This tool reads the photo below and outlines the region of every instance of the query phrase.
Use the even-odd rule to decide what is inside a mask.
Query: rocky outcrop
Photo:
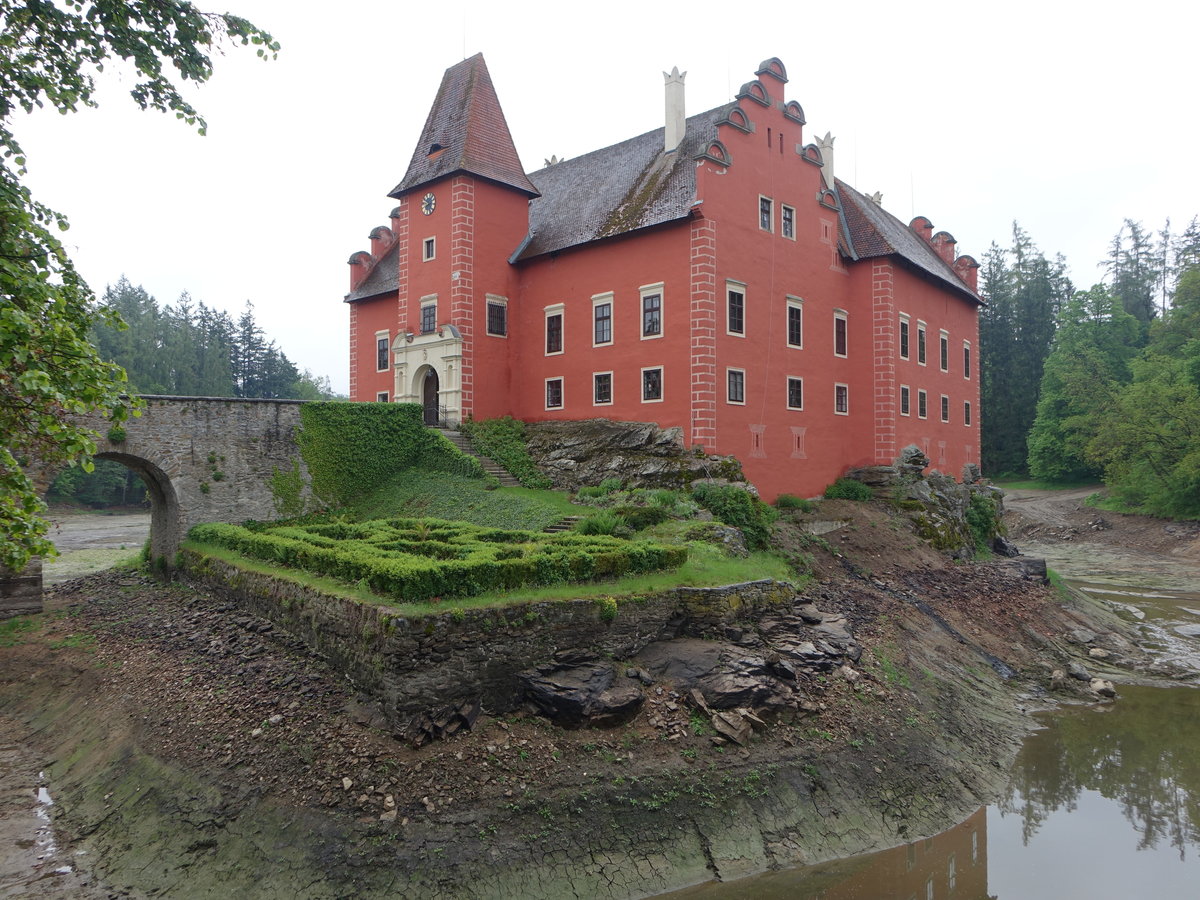
[[[551,479],[554,489],[575,490],[582,486],[598,484],[608,478],[619,478],[625,488],[680,488],[702,479],[745,482],[740,465],[735,458],[698,453],[684,448],[681,428],[663,429],[652,423],[616,422],[604,419],[531,423],[526,425],[527,447],[540,471]]]
[[[1003,491],[982,481],[978,466],[970,464],[964,467],[962,483],[935,470],[924,474],[930,462],[920,448],[911,444],[903,450],[892,465],[878,465],[849,470],[845,476],[870,486],[876,496],[891,501],[909,513],[919,535],[936,548],[957,558],[974,556],[976,540],[968,515],[974,505],[973,515],[985,514],[990,521],[988,543],[1002,556],[1016,555],[1016,548],[1000,534],[999,520],[1003,513]],[[985,500],[982,504],[973,498]]]

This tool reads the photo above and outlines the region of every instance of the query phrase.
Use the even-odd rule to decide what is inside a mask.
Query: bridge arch
[[[104,450],[96,453],[94,458],[111,460],[120,463],[140,476],[146,487],[151,503],[150,559],[162,567],[169,568],[173,566],[175,555],[185,535],[179,496],[169,476],[157,463],[142,456],[126,452]]]

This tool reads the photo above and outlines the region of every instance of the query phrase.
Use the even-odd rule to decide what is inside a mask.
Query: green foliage
[[[114,425],[109,430],[106,436],[110,442],[119,444],[124,442],[127,437],[127,433],[124,428],[118,425]]]
[[[1142,334],[1137,322],[1101,284],[1089,290],[1077,292],[1062,310],[1052,352],[1045,362],[1036,417],[1028,438],[1030,474],[1036,479],[1076,481],[1100,476],[1099,468],[1089,455],[1088,446],[1094,439],[1102,417],[1114,402],[1117,394],[1130,379],[1129,363],[1137,351]]]
[[[595,599],[599,617],[603,622],[610,623],[616,619],[618,615],[618,604],[616,599],[611,596],[602,596]]]
[[[274,54],[278,46],[270,35],[238,16],[201,13],[191,3],[138,0],[122,3],[83,2],[68,4],[0,0],[4,32],[0,47],[0,435],[0,565],[21,570],[32,554],[52,555],[42,503],[21,464],[31,456],[48,465],[77,461],[90,470],[89,456],[95,452],[95,434],[73,423],[68,416],[101,409],[119,423],[131,407],[123,395],[125,377],[119,366],[106,362],[88,341],[88,333],[103,322],[119,328],[112,311],[91,307],[92,292],[78,275],[55,233],[67,229],[67,219],[35,201],[21,181],[27,160],[11,128],[15,114],[48,106],[64,114],[96,103],[93,73],[115,58],[131,64],[137,78],[130,93],[139,107],[169,111],[204,130],[204,121],[180,93],[179,81],[205,82],[212,73],[211,54],[229,43],[256,44],[260,55]]]
[[[993,540],[1000,531],[1001,525],[997,514],[998,506],[993,496],[979,492],[972,492],[965,517],[974,541],[975,549],[980,552],[989,551]]]
[[[614,513],[622,519],[627,526],[634,531],[639,531],[661,523],[669,519],[671,515],[667,508],[656,504],[648,506],[626,506],[615,508]]]
[[[873,499],[874,494],[868,486],[858,481],[843,477],[826,487],[823,496],[827,499],[844,499],[858,501],[865,501]]]
[[[508,416],[497,419],[463,422],[460,428],[469,438],[475,450],[503,467],[524,486],[532,488],[549,488],[550,480],[539,472],[527,450],[523,423]]]
[[[246,556],[352,583],[365,579],[374,593],[400,601],[426,601],[434,598],[469,596],[487,591],[512,590],[528,585],[586,581],[677,567],[687,559],[686,548],[575,534],[544,534],[488,528],[436,520],[391,519],[359,523],[330,522],[306,525],[287,524],[240,526],[214,523],[194,526],[189,537],[194,541],[221,546]]]
[[[444,437],[423,424],[421,407],[416,404],[398,404],[320,402],[303,404],[300,409],[302,428],[299,437],[301,452],[310,473],[312,490],[318,499],[332,507],[341,507],[363,498],[406,468],[415,467],[482,478],[483,472],[478,460],[462,453]]]
[[[274,468],[268,483],[277,515],[283,518],[292,518],[302,515],[304,511],[304,502],[303,497],[304,481],[298,460],[293,460],[292,466],[285,469]]]
[[[36,629],[38,625],[36,621],[29,617],[15,617],[0,621],[0,648],[12,647],[24,642],[23,634]]]
[[[591,535],[613,535],[624,526],[623,520],[614,513],[606,510],[602,510],[578,521],[573,529],[580,534]]]
[[[610,494],[615,492],[621,490],[623,484],[620,478],[614,477],[610,477],[602,481],[598,487],[602,494]]]
[[[795,509],[805,513],[812,512],[817,508],[817,504],[810,500],[789,494],[780,494],[776,499],[776,507],[779,509]]]
[[[772,525],[778,513],[742,488],[732,485],[720,485],[700,483],[693,490],[693,499],[724,523],[741,529],[746,539],[747,546],[753,549],[764,549],[769,543]]]
[[[148,503],[145,485],[140,476],[123,465],[112,460],[96,459],[92,471],[87,472],[80,466],[71,466],[63,470],[53,482],[47,494],[47,499],[52,503],[79,504],[94,508],[134,505],[144,505]]]

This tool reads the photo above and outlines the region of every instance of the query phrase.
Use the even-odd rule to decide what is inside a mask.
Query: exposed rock
[[[745,717],[738,712],[728,711],[722,711],[712,714],[711,721],[713,727],[719,734],[740,745],[745,745],[752,732],[752,725]]]
[[[541,471],[548,476],[556,489],[575,490],[582,486],[599,483],[607,478],[620,478],[626,488],[647,487],[679,488],[699,479],[713,478],[744,482],[740,464],[734,457],[711,456],[683,449],[681,428],[663,429],[652,423],[615,422],[605,419],[529,423],[526,427],[526,439],[529,452]]]
[[[1091,690],[1103,697],[1116,698],[1116,691],[1112,682],[1101,678],[1092,678],[1089,685]]]
[[[1096,659],[1108,659],[1112,655],[1110,651],[1100,647],[1092,647],[1089,651],[1089,657]]]
[[[998,535],[993,538],[992,545],[993,552],[1000,556],[1008,558],[1013,558],[1020,555],[1020,550],[1014,543],[1002,535]]]
[[[1083,681],[1091,681],[1091,674],[1077,661],[1072,661],[1067,664],[1067,674],[1072,678]]]
[[[1067,680],[1067,674],[1061,669],[1054,669],[1051,673],[1049,687],[1050,691],[1060,691],[1066,688]]]
[[[615,684],[616,675],[612,664],[597,657],[572,652],[558,655],[557,661],[520,675],[525,685],[526,696],[542,714],[561,725],[576,725],[586,723],[597,725],[612,725],[628,719],[639,710],[645,698],[641,691],[633,682]]]
[[[1068,632],[1065,637],[1068,641],[1079,644],[1089,644],[1096,640],[1097,636],[1095,632],[1081,628],[1077,628]]]

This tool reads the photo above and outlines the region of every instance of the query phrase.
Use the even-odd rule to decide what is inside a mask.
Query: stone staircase
[[[464,453],[475,457],[480,460],[485,472],[496,477],[502,486],[519,486],[520,482],[499,464],[475,451],[466,435],[456,430],[436,428],[438,432],[449,440]]]
[[[547,526],[542,530],[547,533],[558,533],[572,531],[576,523],[585,517],[576,515],[572,515],[565,517],[553,524]]]

